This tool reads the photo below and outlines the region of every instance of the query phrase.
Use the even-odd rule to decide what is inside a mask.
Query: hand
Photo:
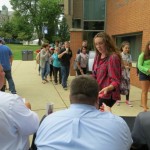
[[[103,97],[102,96],[107,94],[109,90],[108,87],[103,88],[100,92],[99,90],[99,97]]]
[[[102,106],[100,106],[99,110],[102,112],[111,112],[111,108],[104,103],[103,102]]]
[[[30,109],[31,111],[31,105],[27,100],[25,103],[26,107]]]
[[[80,73],[83,75],[84,75],[83,71],[84,70],[80,69]]]
[[[126,69],[130,69],[130,67],[129,66],[125,66]]]

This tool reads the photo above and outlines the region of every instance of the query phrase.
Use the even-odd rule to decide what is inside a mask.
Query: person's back
[[[29,148],[29,140],[28,142],[29,135],[33,134],[37,130],[38,126],[38,118],[36,114],[28,109],[25,105],[21,98],[17,95],[15,95],[3,92],[0,92],[0,98],[1,96],[0,105],[0,129],[0,149],[5,150],[28,150]]]
[[[0,62],[2,65],[4,70],[7,71],[5,70],[10,70],[11,69],[10,62],[10,58],[12,55],[12,53],[10,49],[5,45],[0,45]]]
[[[134,144],[132,144],[137,146],[135,147],[139,147],[145,144],[148,145],[149,149],[150,150],[150,128],[149,130],[150,126],[150,112],[141,112],[141,114],[140,112],[136,118],[134,126],[132,131],[132,135]]]
[[[1,38],[0,40],[0,62],[2,66],[5,73],[5,78],[7,79],[9,86],[9,90],[10,90],[12,94],[16,94],[15,84],[14,83],[11,73],[11,68],[13,59],[11,50],[5,45],[4,46]],[[5,89],[2,90],[5,91]]]
[[[66,110],[62,110],[54,113],[45,118],[41,124],[38,130],[37,135],[35,142],[37,146],[38,150],[46,150],[50,149],[61,150],[98,150],[102,149],[109,150],[128,150],[132,143],[131,135],[128,127],[126,123],[121,118],[114,115],[110,112],[101,112],[95,107],[97,99],[98,93],[98,86],[95,80],[90,77],[84,76],[79,76],[72,81],[70,89],[70,98],[71,104],[70,108]]]
[[[58,150],[62,149],[67,150],[98,150],[102,149],[109,150],[127,150],[129,149],[132,142],[129,129],[128,128],[125,122],[120,118],[116,116],[109,112],[101,112],[94,107],[94,106],[78,104],[72,104],[70,108],[67,110],[57,112],[47,117],[42,123],[37,133],[37,137],[36,142],[38,149],[39,150],[55,149]]]

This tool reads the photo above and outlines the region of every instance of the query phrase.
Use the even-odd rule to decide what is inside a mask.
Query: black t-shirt
[[[69,47],[69,49],[68,53],[64,54],[59,60],[60,60],[62,66],[70,66],[70,60],[72,56],[72,51]],[[59,53],[60,54],[65,51],[66,51],[65,47],[64,49],[61,49]]]

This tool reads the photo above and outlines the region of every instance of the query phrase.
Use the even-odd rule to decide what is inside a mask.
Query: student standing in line
[[[82,75],[87,73],[88,59],[87,48],[86,47],[82,47],[81,50],[80,55],[79,53],[76,59],[77,65],[77,69],[76,72],[77,70],[77,75]]]
[[[53,55],[52,56],[53,64],[54,78],[55,85],[57,85],[58,84],[58,80],[57,75],[59,71],[59,84],[62,84],[61,83],[61,66],[60,62],[58,58],[59,47],[55,47],[55,50]]]
[[[61,63],[61,70],[62,82],[62,86],[64,90],[67,90],[67,82],[70,70],[70,61],[72,57],[72,50],[70,49],[70,45],[69,41],[67,41],[63,44],[65,44],[65,48],[61,49],[58,55],[58,57]]]
[[[122,74],[126,77],[124,77],[126,80],[126,85],[128,90],[128,94],[126,96],[126,104],[131,107],[133,107],[133,106],[129,100],[130,88],[130,70],[132,66],[132,58],[130,52],[129,54],[130,46],[130,45],[128,41],[123,41],[125,42],[122,42],[120,49],[123,62],[122,62],[123,64],[123,68],[124,74]],[[119,106],[120,105],[120,101],[117,101],[117,105]]]
[[[141,83],[142,90],[141,97],[141,102],[140,106],[143,107],[144,111],[148,111],[146,110],[150,108],[147,105],[148,91],[150,87],[150,41],[148,42],[147,42],[145,50],[141,53],[138,59],[138,63],[139,75],[139,79]]]

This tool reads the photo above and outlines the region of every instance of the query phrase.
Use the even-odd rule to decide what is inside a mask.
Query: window
[[[84,20],[105,20],[105,6],[106,0],[84,0]]]
[[[128,41],[130,44],[130,52],[132,57],[132,61],[135,62],[137,62],[138,58],[138,56],[139,56],[141,52],[142,38],[142,33],[138,33],[136,34],[132,34],[119,36],[115,36],[116,38],[116,43],[119,48],[120,48],[121,43],[124,41]]]
[[[75,28],[81,28],[81,19],[73,19],[72,22],[72,27]]]
[[[84,30],[104,30],[104,21],[84,21]]]
[[[98,31],[84,31],[83,38],[84,40],[85,38],[88,42],[88,52],[90,50],[94,50],[93,43],[93,39],[96,34],[100,32]]]

